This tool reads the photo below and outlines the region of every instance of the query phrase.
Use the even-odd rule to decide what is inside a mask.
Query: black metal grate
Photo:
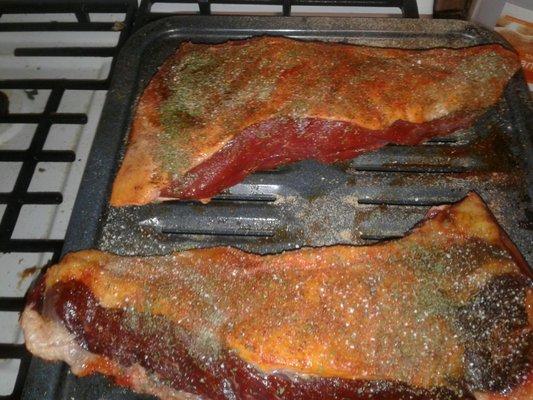
[[[70,163],[76,160],[76,154],[69,150],[48,150],[42,149],[53,124],[71,124],[82,125],[87,123],[87,115],[79,113],[60,113],[58,109],[65,91],[70,89],[87,90],[104,90],[109,87],[109,76],[104,80],[82,79],[30,79],[0,80],[0,91],[4,89],[50,89],[44,110],[40,113],[9,113],[7,106],[0,110],[0,123],[15,124],[37,124],[29,146],[26,150],[12,150],[0,149],[0,162],[16,162],[22,164],[12,190],[8,192],[0,193],[0,205],[6,206],[0,224],[0,253],[50,253],[52,262],[58,261],[63,245],[63,240],[11,238],[23,205],[56,205],[62,203],[63,197],[60,192],[28,192],[38,162],[55,162]],[[77,22],[0,22],[0,32],[21,32],[82,31],[87,32],[120,30],[118,42],[115,47],[54,47],[22,48],[14,50],[14,56],[46,56],[56,57],[73,56],[114,57],[131,31],[137,7],[136,0],[106,0],[78,2],[50,0],[37,2],[16,0],[0,2],[0,15],[14,14],[61,13],[75,14]],[[0,359],[20,359],[20,365],[13,391],[10,395],[0,396],[0,399],[16,399],[20,398],[26,376],[30,358],[23,344],[0,343]],[[0,312],[5,311],[17,312],[22,310],[24,299],[20,297],[2,297],[0,299]],[[119,26],[112,22],[91,22],[90,13],[122,13],[126,16]],[[2,268],[9,268],[3,264]]]
[[[376,7],[399,8],[404,18],[418,18],[419,14],[416,0],[142,0],[139,9],[139,13],[135,25],[136,29],[146,24],[146,23],[169,15],[168,13],[156,12],[152,11],[153,4],[186,4],[191,5],[195,13],[201,15],[209,15],[212,13],[211,6],[215,4],[235,5],[280,6],[281,14],[285,16],[291,16],[293,6],[316,6],[339,7]]]

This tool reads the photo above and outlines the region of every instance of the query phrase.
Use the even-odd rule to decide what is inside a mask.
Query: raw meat
[[[488,45],[459,49],[408,50],[366,47],[335,43],[307,42],[277,37],[261,37],[214,45],[183,43],[155,75],[140,97],[134,117],[125,156],[114,183],[110,202],[113,206],[138,205],[173,199],[209,199],[224,189],[239,182],[250,173],[305,159],[314,159],[327,163],[348,159],[391,143],[410,145],[469,126],[478,115],[497,102],[507,82],[519,68],[518,56],[499,45]]]
[[[424,222],[403,238],[369,246],[340,246],[308,248],[263,257],[230,248],[197,249],[160,257],[122,257],[94,250],[68,254],[58,265],[51,267],[30,295],[21,321],[29,351],[45,359],[66,361],[77,375],[99,372],[113,377],[117,383],[167,399],[189,398],[216,399],[426,399],[496,398],[503,391],[524,400],[533,395],[533,287],[529,267],[477,195],[473,194],[455,205],[432,209]]]

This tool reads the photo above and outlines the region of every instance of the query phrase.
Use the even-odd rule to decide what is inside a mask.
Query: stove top
[[[22,335],[18,323],[18,313],[23,305],[23,297],[28,287],[43,266],[59,258],[67,225],[104,102],[114,54],[127,36],[132,24],[137,3],[124,1],[86,1],[86,8],[77,3],[41,2],[40,7],[28,1],[0,3],[0,183],[0,317],[2,324],[0,335],[0,398],[19,398],[29,357],[24,348]]]

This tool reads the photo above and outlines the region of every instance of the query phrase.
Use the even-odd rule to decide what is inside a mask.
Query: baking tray
[[[163,254],[187,248],[229,245],[260,253],[269,253],[306,246],[330,245],[336,243],[363,244],[400,236],[422,218],[430,206],[458,201],[473,189],[483,197],[501,224],[531,264],[533,260],[531,223],[532,207],[532,147],[530,98],[522,74],[518,73],[510,82],[501,101],[487,112],[470,128],[446,137],[434,139],[420,146],[388,146],[348,162],[329,165],[306,161],[251,175],[243,182],[223,192],[207,205],[189,201],[175,201],[161,204],[115,209],[108,206],[108,199],[113,179],[125,149],[125,144],[137,98],[164,59],[174,51],[180,42],[216,43],[260,35],[281,35],[304,40],[323,40],[376,46],[409,48],[462,47],[495,42],[508,46],[501,36],[465,21],[303,17],[188,16],[166,18],[147,25],[131,37],[120,53],[104,109],[67,233],[64,252],[90,248],[97,248],[125,255]],[[128,399],[147,398],[114,385],[100,375],[76,379],[62,363],[48,363],[33,357],[24,391],[23,399]]]

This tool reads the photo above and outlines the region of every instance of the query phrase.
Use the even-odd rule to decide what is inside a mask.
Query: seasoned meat
[[[494,398],[504,391],[524,400],[533,396],[533,288],[527,264],[477,195],[471,194],[460,203],[431,210],[425,221],[404,238],[364,247],[344,245],[302,249],[263,257],[226,247],[191,250],[158,257],[122,257],[94,250],[68,254],[60,263],[50,268],[31,294],[21,320],[29,351],[45,359],[67,361],[78,376],[98,371],[114,378],[118,383],[168,399],[199,396],[203,399],[426,399]]]
[[[469,126],[478,115],[497,101],[510,77],[519,69],[519,63],[515,54],[499,45],[488,45],[459,49],[408,50],[364,47],[338,43],[304,42],[285,38],[262,37],[214,45],[183,43],[154,76],[140,97],[134,117],[125,156],[113,186],[111,204],[115,206],[142,204],[171,199],[209,199],[224,189],[239,182],[250,173],[305,159],[313,159],[328,163],[348,159],[391,143],[410,145]]]

